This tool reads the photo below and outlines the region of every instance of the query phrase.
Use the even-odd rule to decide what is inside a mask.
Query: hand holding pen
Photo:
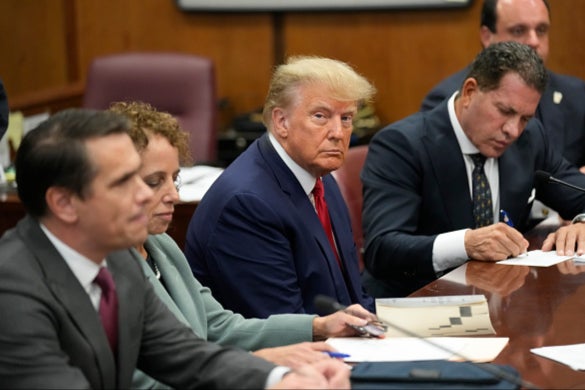
[[[510,216],[506,211],[502,209],[499,214],[501,223],[497,223],[481,228],[466,230],[464,238],[464,244],[467,255],[470,259],[484,261],[497,261],[504,260],[510,257],[516,257],[527,252],[529,243],[518,230],[514,228],[514,224]]]

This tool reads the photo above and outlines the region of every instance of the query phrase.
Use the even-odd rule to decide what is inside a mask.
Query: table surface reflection
[[[511,266],[485,262],[469,261],[461,267],[415,292],[411,296],[430,296],[484,294],[487,298],[492,322],[497,336],[510,338],[509,343],[493,363],[513,365],[521,374],[522,378],[544,389],[556,388],[560,389],[585,388],[585,372],[573,370],[567,366],[531,353],[530,349],[535,347],[585,343],[585,265],[577,265],[571,259],[555,266],[545,267]],[[545,235],[555,227],[547,227],[535,231],[530,239],[532,249],[537,249]]]

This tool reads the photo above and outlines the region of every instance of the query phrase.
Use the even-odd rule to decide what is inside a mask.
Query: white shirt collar
[[[471,154],[479,153],[479,151],[475,145],[471,142],[464,132],[459,122],[455,112],[455,108],[454,103],[455,99],[459,92],[457,90],[451,97],[448,102],[448,110],[450,121],[462,153],[466,155]]]
[[[85,290],[89,293],[93,288],[93,281],[97,275],[101,266],[105,266],[106,264],[105,259],[101,264],[97,264],[70,247],[63,242],[53,234],[41,222],[40,226],[43,231],[67,264]]]
[[[307,196],[311,193],[315,185],[316,179],[314,176],[304,169],[299,165],[288,155],[284,149],[272,134],[273,133],[268,132],[268,136],[271,143],[280,157],[288,168],[290,169],[302,187]]]

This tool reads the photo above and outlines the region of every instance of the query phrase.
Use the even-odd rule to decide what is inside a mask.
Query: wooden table
[[[0,191],[0,236],[7,230],[15,226],[18,221],[25,216],[25,210],[15,191]],[[179,202],[175,207],[174,218],[172,223],[167,232],[177,243],[181,249],[183,249],[187,230],[189,222],[199,202]]]
[[[535,347],[585,343],[585,265],[576,265],[570,260],[551,267],[535,267],[500,265],[493,263],[471,261],[450,273],[415,292],[411,296],[430,296],[484,294],[487,298],[492,322],[498,337],[510,337],[509,343],[493,363],[513,365],[521,374],[522,378],[544,389],[556,388],[561,389],[585,388],[585,372],[573,370],[567,366],[531,353],[530,349]],[[539,230],[538,227],[529,239],[533,249],[538,249],[546,233],[555,227],[546,227]]]

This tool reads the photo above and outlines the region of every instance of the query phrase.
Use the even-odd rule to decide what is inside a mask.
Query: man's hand
[[[327,359],[308,365],[304,365],[286,374],[281,382],[277,383],[272,389],[350,389],[350,369],[345,364],[334,359]]]
[[[585,253],[585,223],[581,222],[560,227],[556,232],[550,233],[544,241],[541,250],[544,251],[549,251],[555,249],[557,254],[561,256],[570,256],[575,254],[575,247],[577,255],[581,255]]]
[[[504,223],[499,222],[485,227],[466,231],[464,242],[466,252],[470,259],[485,261],[500,261],[511,257],[515,257],[526,252],[529,244],[520,232]]]
[[[296,368],[306,364],[314,363],[318,361],[332,359],[323,351],[334,351],[336,350],[324,342],[305,342],[286,346],[262,349],[252,353],[256,356],[272,362],[278,365]]]
[[[354,304],[346,308],[346,309],[324,317],[316,317],[313,321],[313,340],[323,340],[332,337],[343,337],[359,335],[359,332],[347,325],[360,326],[365,326],[368,322],[377,320],[376,316],[368,311],[358,304]]]

